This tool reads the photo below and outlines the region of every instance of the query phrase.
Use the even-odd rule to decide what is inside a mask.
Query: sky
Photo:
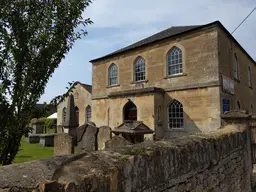
[[[48,83],[44,93],[39,102],[50,102],[55,96],[63,94],[67,91],[68,82],[77,81],[87,84],[91,84],[92,80],[92,66],[90,60],[100,57],[161,31],[172,26],[196,25],[205,24],[218,20],[225,26],[228,31],[232,32],[251,11],[256,5],[255,0],[171,0],[103,0],[92,0],[92,4],[84,11],[83,18],[90,18],[95,23],[87,27],[88,35],[76,41],[72,49],[61,62],[59,68],[57,68]],[[254,46],[256,43],[256,10],[237,30],[233,35],[246,51],[256,60],[256,50]]]

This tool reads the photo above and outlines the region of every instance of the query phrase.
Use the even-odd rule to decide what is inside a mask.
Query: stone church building
[[[154,131],[155,138],[174,137],[196,131],[208,131],[215,130],[222,125],[220,115],[225,111],[237,109],[246,110],[253,112],[256,105],[256,63],[252,58],[242,47],[219,21],[216,21],[205,25],[172,27],[105,56],[92,60],[92,101],[76,101],[84,103],[79,106],[79,122],[86,120],[85,113],[87,106],[92,106],[92,120],[98,126],[108,125],[113,129],[121,124],[126,120],[134,120],[141,121]],[[64,104],[58,107],[58,112],[63,110]],[[90,95],[89,91],[84,88],[84,94]],[[82,85],[78,83],[79,86],[83,89]]]
[[[91,121],[92,109],[92,102],[91,98],[92,86],[77,81],[74,84],[68,91],[69,95],[73,95],[74,103],[75,107],[77,124],[82,126],[85,122],[89,122]],[[67,105],[68,97],[62,101],[58,104],[57,109],[57,125],[63,125],[66,120],[67,112]]]

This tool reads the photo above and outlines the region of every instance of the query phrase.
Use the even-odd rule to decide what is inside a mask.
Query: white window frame
[[[136,58],[134,66],[134,82],[136,82],[145,81],[146,79],[146,67],[144,58],[140,57]]]
[[[184,129],[184,114],[183,107],[182,103],[178,102],[180,101],[174,100],[168,105],[167,111],[168,109],[168,125],[169,129],[177,129],[179,130]],[[180,121],[181,127],[174,126],[174,124],[178,125],[178,121]],[[175,114],[172,113],[172,107],[174,107],[175,108]],[[178,112],[176,110],[177,107],[178,108]],[[177,117],[177,112],[178,114],[178,115]],[[171,126],[169,125],[172,124]]]
[[[175,46],[176,47],[171,48],[169,52],[167,54],[167,76],[173,76],[178,75],[183,73],[183,65],[182,50],[179,48]]]
[[[113,63],[113,64],[110,65],[108,71],[108,85],[111,86],[118,85],[118,67],[117,65]]]

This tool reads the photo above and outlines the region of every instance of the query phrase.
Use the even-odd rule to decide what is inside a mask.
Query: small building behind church
[[[218,20],[214,22],[204,25],[172,27],[105,56],[92,60],[92,120],[98,126],[109,126],[113,129],[117,127],[126,121],[140,121],[154,131],[155,138],[159,139],[165,137],[171,138],[190,133],[203,131],[204,132],[215,130],[221,126],[221,120],[220,115],[226,111],[237,109],[246,110],[253,112],[256,105],[256,69],[255,62],[252,58]],[[79,118],[84,118],[84,114],[80,114]],[[83,104],[81,110],[85,109]]]
[[[86,122],[91,122],[92,110],[92,103],[91,99],[92,95],[91,94],[92,90],[92,86],[77,81],[73,85],[68,92],[69,92],[69,95],[73,95],[75,107],[77,123],[78,125],[82,125]],[[57,107],[57,125],[63,125],[66,119],[68,96],[67,98],[60,102]]]

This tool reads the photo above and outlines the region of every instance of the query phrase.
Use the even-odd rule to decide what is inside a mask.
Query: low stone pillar
[[[221,117],[225,123],[226,124],[235,124],[243,126],[246,126],[247,131],[246,132],[246,138],[247,144],[246,142],[247,150],[247,157],[248,161],[247,162],[248,170],[252,170],[250,171],[252,172],[248,171],[248,177],[246,177],[251,179],[246,181],[246,182],[248,186],[251,186],[252,176],[253,171],[253,167],[252,150],[253,152],[252,146],[251,125],[252,119],[252,115],[247,112],[249,111],[228,111],[230,112],[225,112]]]
[[[68,155],[73,154],[74,154],[74,146],[72,141],[72,137],[69,134],[65,133],[62,133],[55,135],[54,140],[54,156]]]

